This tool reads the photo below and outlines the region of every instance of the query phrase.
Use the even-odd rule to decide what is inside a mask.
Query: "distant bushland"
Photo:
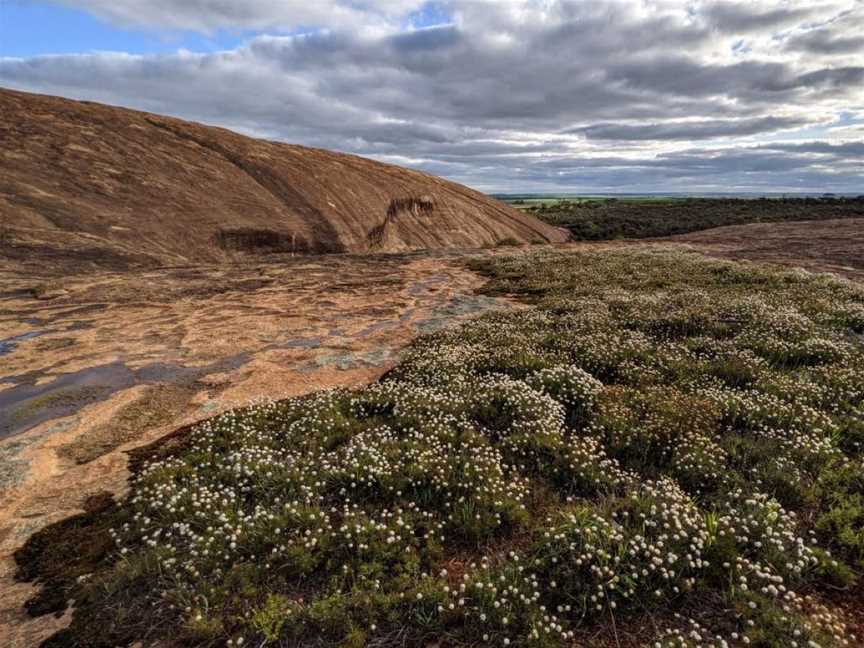
[[[602,240],[663,237],[730,225],[852,218],[864,218],[864,196],[854,197],[831,197],[735,199],[729,198],[667,198],[645,199],[633,198],[611,199],[606,198],[545,200],[522,209],[549,224],[567,228],[575,240]]]

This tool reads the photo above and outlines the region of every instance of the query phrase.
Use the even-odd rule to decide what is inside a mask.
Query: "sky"
[[[227,127],[253,136],[349,152],[434,173],[489,192],[864,192],[864,0],[751,0],[744,2],[705,0],[153,0],[0,0],[0,86],[130,107]]]

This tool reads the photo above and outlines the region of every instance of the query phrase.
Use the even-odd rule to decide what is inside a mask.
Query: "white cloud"
[[[220,28],[239,29],[267,29],[288,30],[300,27],[345,27],[382,26],[397,20],[422,6],[426,0],[369,0],[365,2],[353,0],[93,0],[58,0],[64,4],[89,11],[100,17],[124,26],[151,27],[173,30],[193,30],[205,32]]]
[[[842,112],[848,125],[864,114],[864,52],[856,45],[854,28],[864,13],[860,3],[739,3],[600,0],[589,2],[542,0],[445,0],[442,4],[453,23],[425,30],[396,27],[419,2],[344,2],[256,2],[244,4],[243,15],[231,17],[234,4],[198,0],[169,15],[169,0],[133,3],[142,9],[138,21],[161,19],[160,26],[295,25],[304,20],[325,22],[322,6],[337,7],[347,18],[332,29],[303,36],[263,35],[229,52],[148,56],[104,53],[0,60],[0,83],[18,88],[125,105],[231,127],[256,135],[339,149],[412,164],[487,189],[692,189],[715,185],[864,191],[858,158],[849,146],[815,152],[768,146],[789,141],[844,145],[860,136],[860,128],[828,128]],[[82,1],[96,11],[132,12],[133,0]],[[833,173],[823,171],[829,158]]]

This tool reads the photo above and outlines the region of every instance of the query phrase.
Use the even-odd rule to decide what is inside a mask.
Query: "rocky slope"
[[[222,129],[127,109],[0,89],[0,259],[10,263],[109,268],[218,262],[244,255],[277,252],[365,252],[494,245],[507,238],[525,242],[564,240],[566,234],[468,188],[426,174],[349,155],[250,138]]]

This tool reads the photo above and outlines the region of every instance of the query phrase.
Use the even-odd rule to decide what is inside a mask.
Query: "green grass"
[[[864,218],[864,198],[806,198],[742,199],[649,197],[610,198],[591,198],[526,198],[511,204],[550,224],[567,228],[575,240],[601,240],[658,237],[680,234],[722,226],[764,222],[781,222],[846,218]]]
[[[166,638],[192,646],[422,646],[427,644],[536,646],[605,645],[647,615],[656,621],[638,640],[663,646],[855,646],[820,600],[820,593],[853,586],[864,567],[862,407],[864,403],[864,288],[830,277],[713,260],[680,252],[630,249],[605,252],[540,252],[478,260],[474,267],[491,278],[487,293],[516,295],[532,305],[523,311],[492,314],[418,340],[385,379],[366,388],[258,405],[202,423],[138,467],[127,499],[93,518],[94,547],[110,547],[83,553],[63,546],[63,530],[37,535],[19,555],[24,575],[50,585],[34,610],[53,611],[74,597],[73,624],[47,645],[100,647]],[[69,542],[83,542],[79,520],[69,531]]]

